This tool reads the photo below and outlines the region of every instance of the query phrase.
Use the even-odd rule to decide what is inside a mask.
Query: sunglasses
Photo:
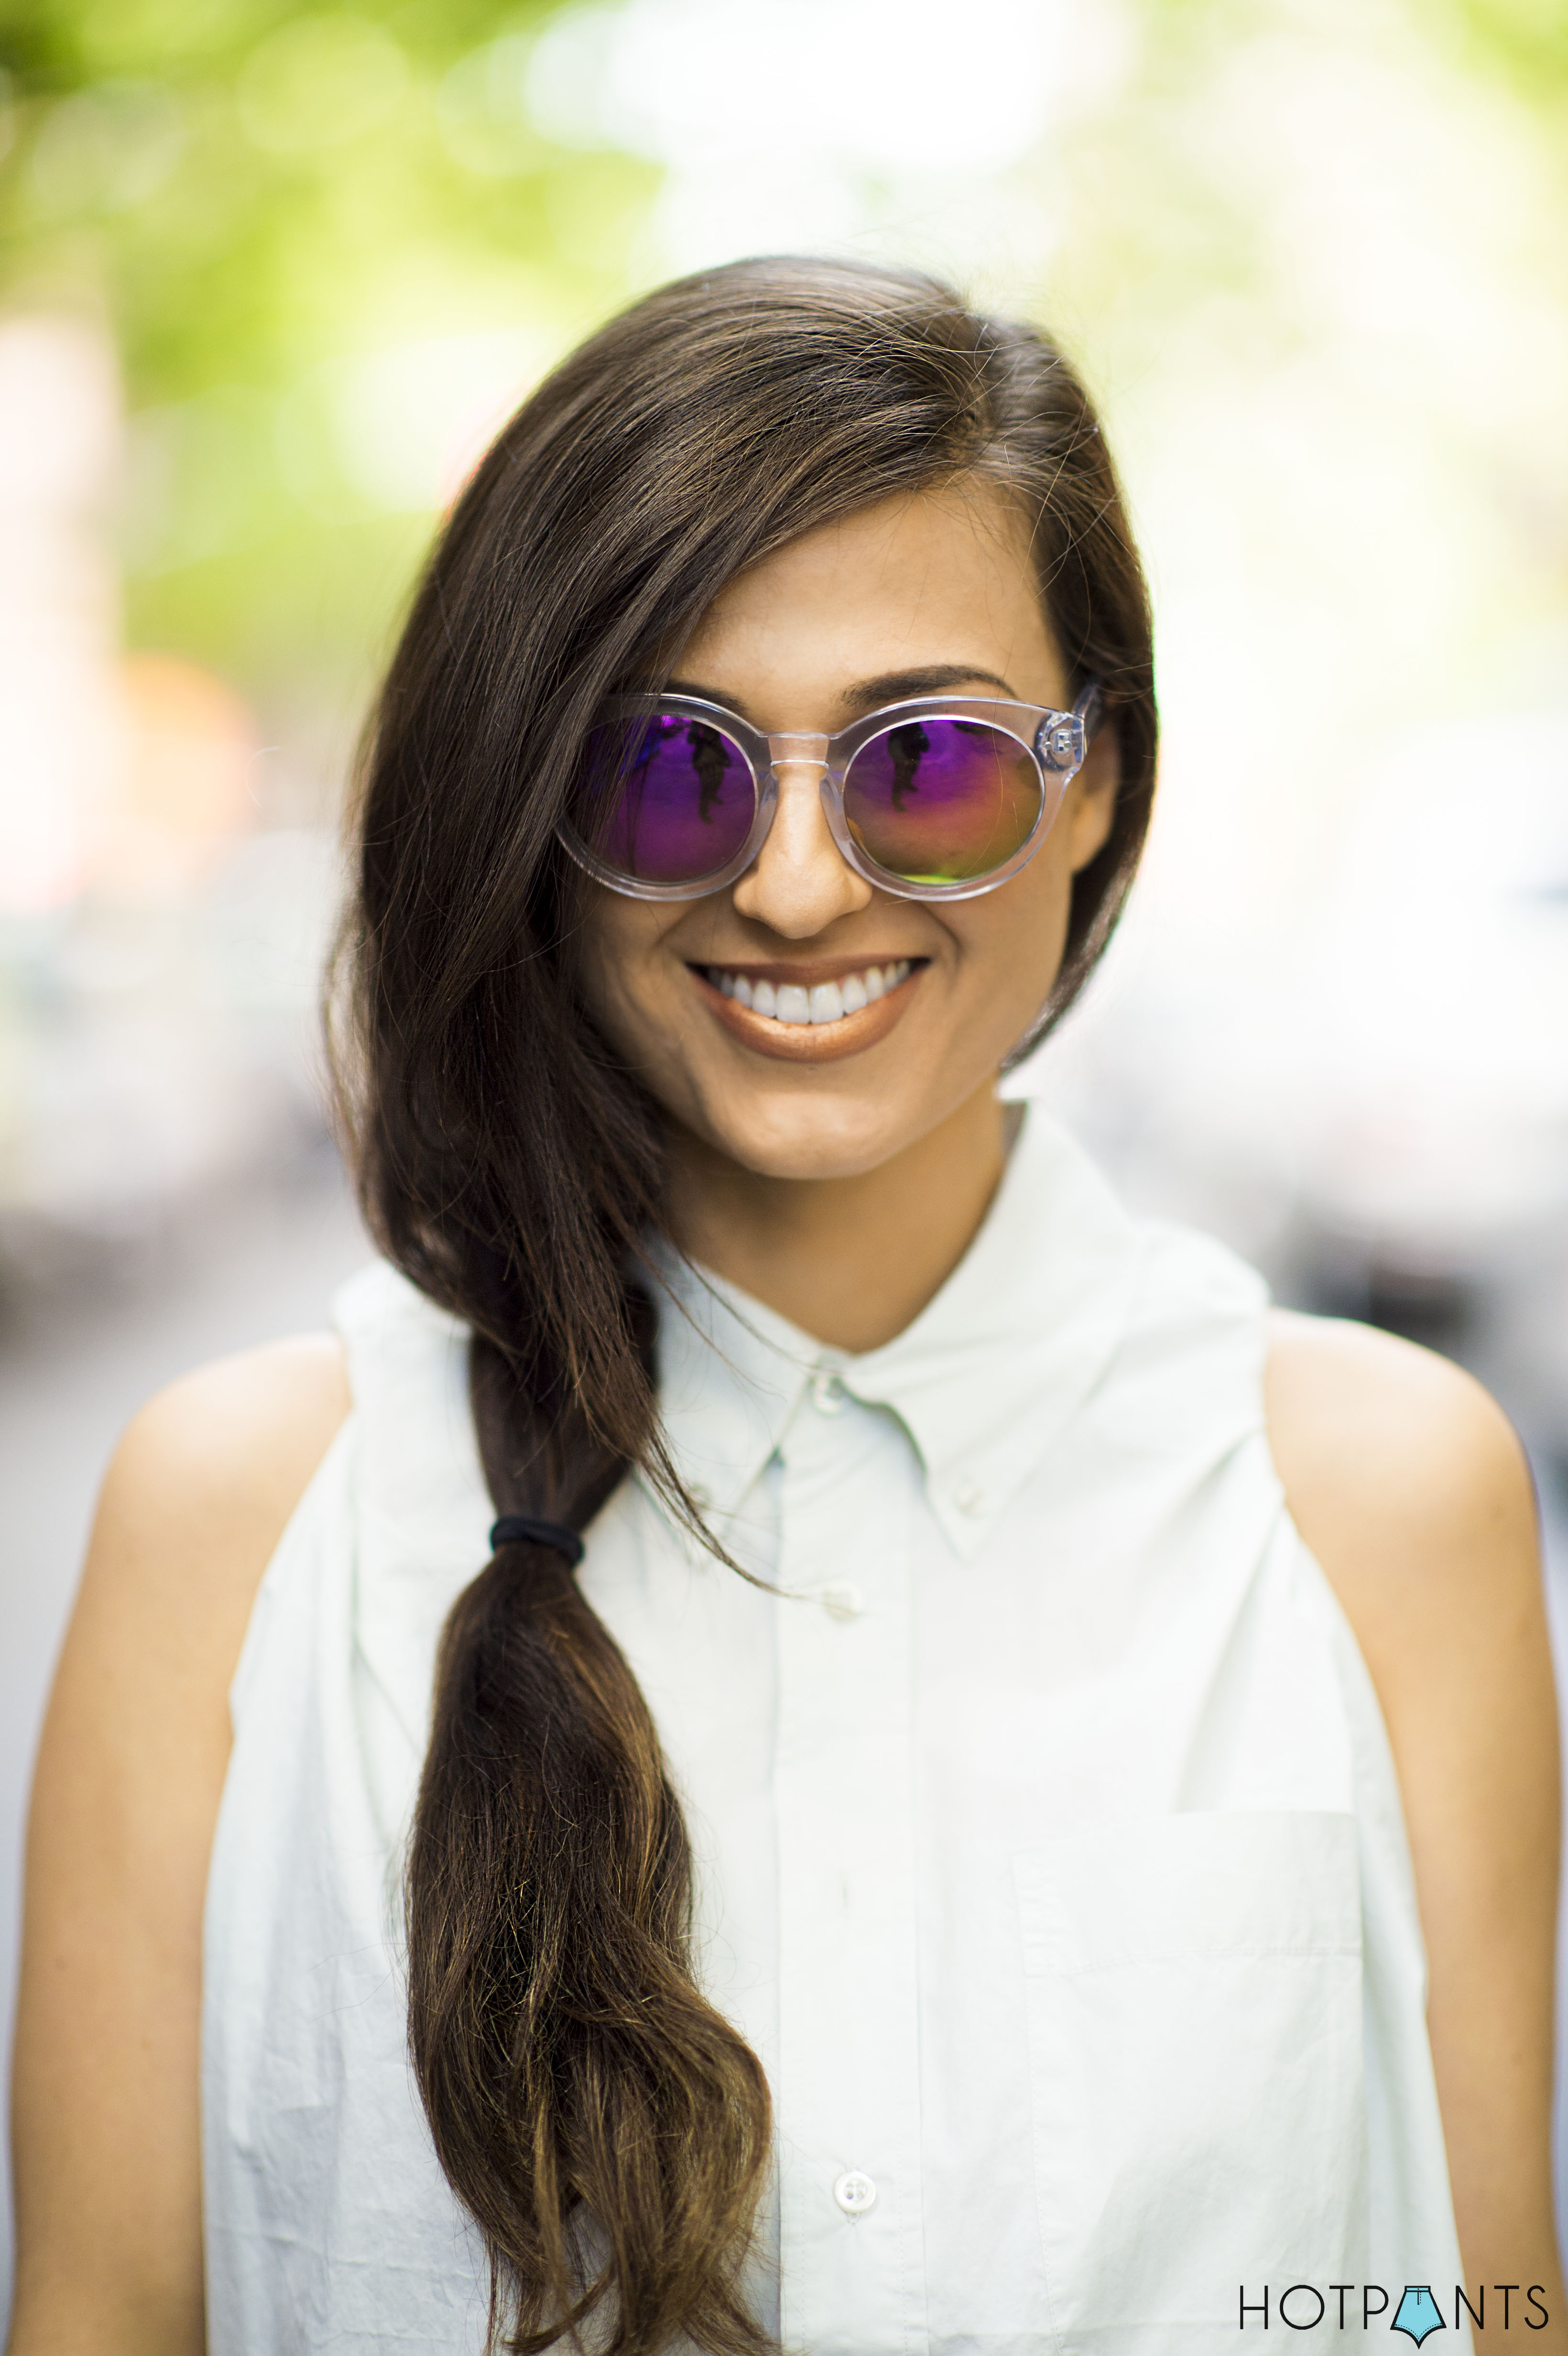
[[[935,696],[885,705],[837,734],[763,734],[719,704],[686,695],[620,698],[587,737],[561,842],[585,872],[616,892],[650,900],[686,900],[725,888],[744,873],[762,850],[777,809],[779,766],[795,763],[818,768],[823,809],[836,845],[849,867],[877,887],[909,900],[955,900],[991,891],[1022,868],[1043,841],[1103,714],[1102,691],[1091,681],[1070,712],[999,700]]]

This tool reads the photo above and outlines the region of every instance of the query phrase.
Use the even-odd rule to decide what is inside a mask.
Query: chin
[[[798,1102],[753,1121],[723,1120],[709,1129],[709,1143],[743,1168],[759,1176],[782,1180],[838,1180],[859,1175],[888,1162],[920,1134],[923,1124],[873,1115],[868,1108],[803,1105]]]

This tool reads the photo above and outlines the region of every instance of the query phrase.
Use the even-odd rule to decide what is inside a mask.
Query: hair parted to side
[[[453,513],[430,562],[382,694],[365,766],[357,893],[341,948],[347,1016],[335,1053],[366,1211],[385,1254],[424,1291],[473,1326],[472,1389],[485,1470],[497,1508],[584,1528],[631,1467],[698,1527],[656,1423],[648,1241],[663,1221],[664,1151],[659,1111],[591,1022],[579,984],[575,949],[586,884],[554,840],[581,744],[609,694],[659,680],[699,616],[740,570],[807,530],[891,494],[975,477],[1001,485],[1025,510],[1048,616],[1075,685],[1098,676],[1121,742],[1122,783],[1110,841],[1076,879],[1063,969],[1034,1036],[1071,1001],[1110,934],[1143,845],[1157,736],[1147,598],[1110,458],[1073,369],[1035,328],[978,316],[929,277],[839,262],[743,262],[663,288],[608,324],[544,381],[499,436]],[[453,1605],[439,1651],[433,1725],[407,1863],[411,2055],[438,2156],[491,2254],[491,2347],[539,2351],[580,2331],[613,2356],[652,2356],[681,2337],[714,2356],[757,2356],[772,2343],[749,2308],[743,2271],[772,2146],[768,2089],[756,2058],[698,1989],[689,1955],[692,1856],[648,1708],[624,1660],[559,1553],[507,1544]]]

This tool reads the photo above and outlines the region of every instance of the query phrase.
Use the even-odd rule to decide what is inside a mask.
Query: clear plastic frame
[[[938,901],[964,899],[995,889],[1023,868],[1043,841],[1104,715],[1099,683],[1090,681],[1069,712],[1001,699],[932,696],[880,707],[835,734],[762,732],[720,704],[684,694],[620,698],[590,737],[578,809],[558,830],[564,848],[587,873],[616,893],[660,902],[693,899],[730,887],[752,866],[767,837],[777,808],[781,766],[817,767],[822,807],[834,841],[848,864],[871,884],[900,898]],[[678,751],[679,809],[647,789],[664,747]],[[931,756],[933,739],[962,760],[928,759],[934,784],[912,813],[923,755]],[[933,823],[945,846],[944,858],[966,871],[947,877],[931,867]],[[901,868],[877,857],[895,848],[901,830],[907,853]],[[693,865],[710,856],[701,873],[657,873]],[[602,814],[595,827],[590,805],[596,795]]]

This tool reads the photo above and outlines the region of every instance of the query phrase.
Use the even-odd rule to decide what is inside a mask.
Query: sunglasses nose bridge
[[[828,766],[827,753],[829,739],[825,733],[791,732],[768,734],[767,740],[771,766],[775,771],[783,765],[811,766],[826,772]]]

